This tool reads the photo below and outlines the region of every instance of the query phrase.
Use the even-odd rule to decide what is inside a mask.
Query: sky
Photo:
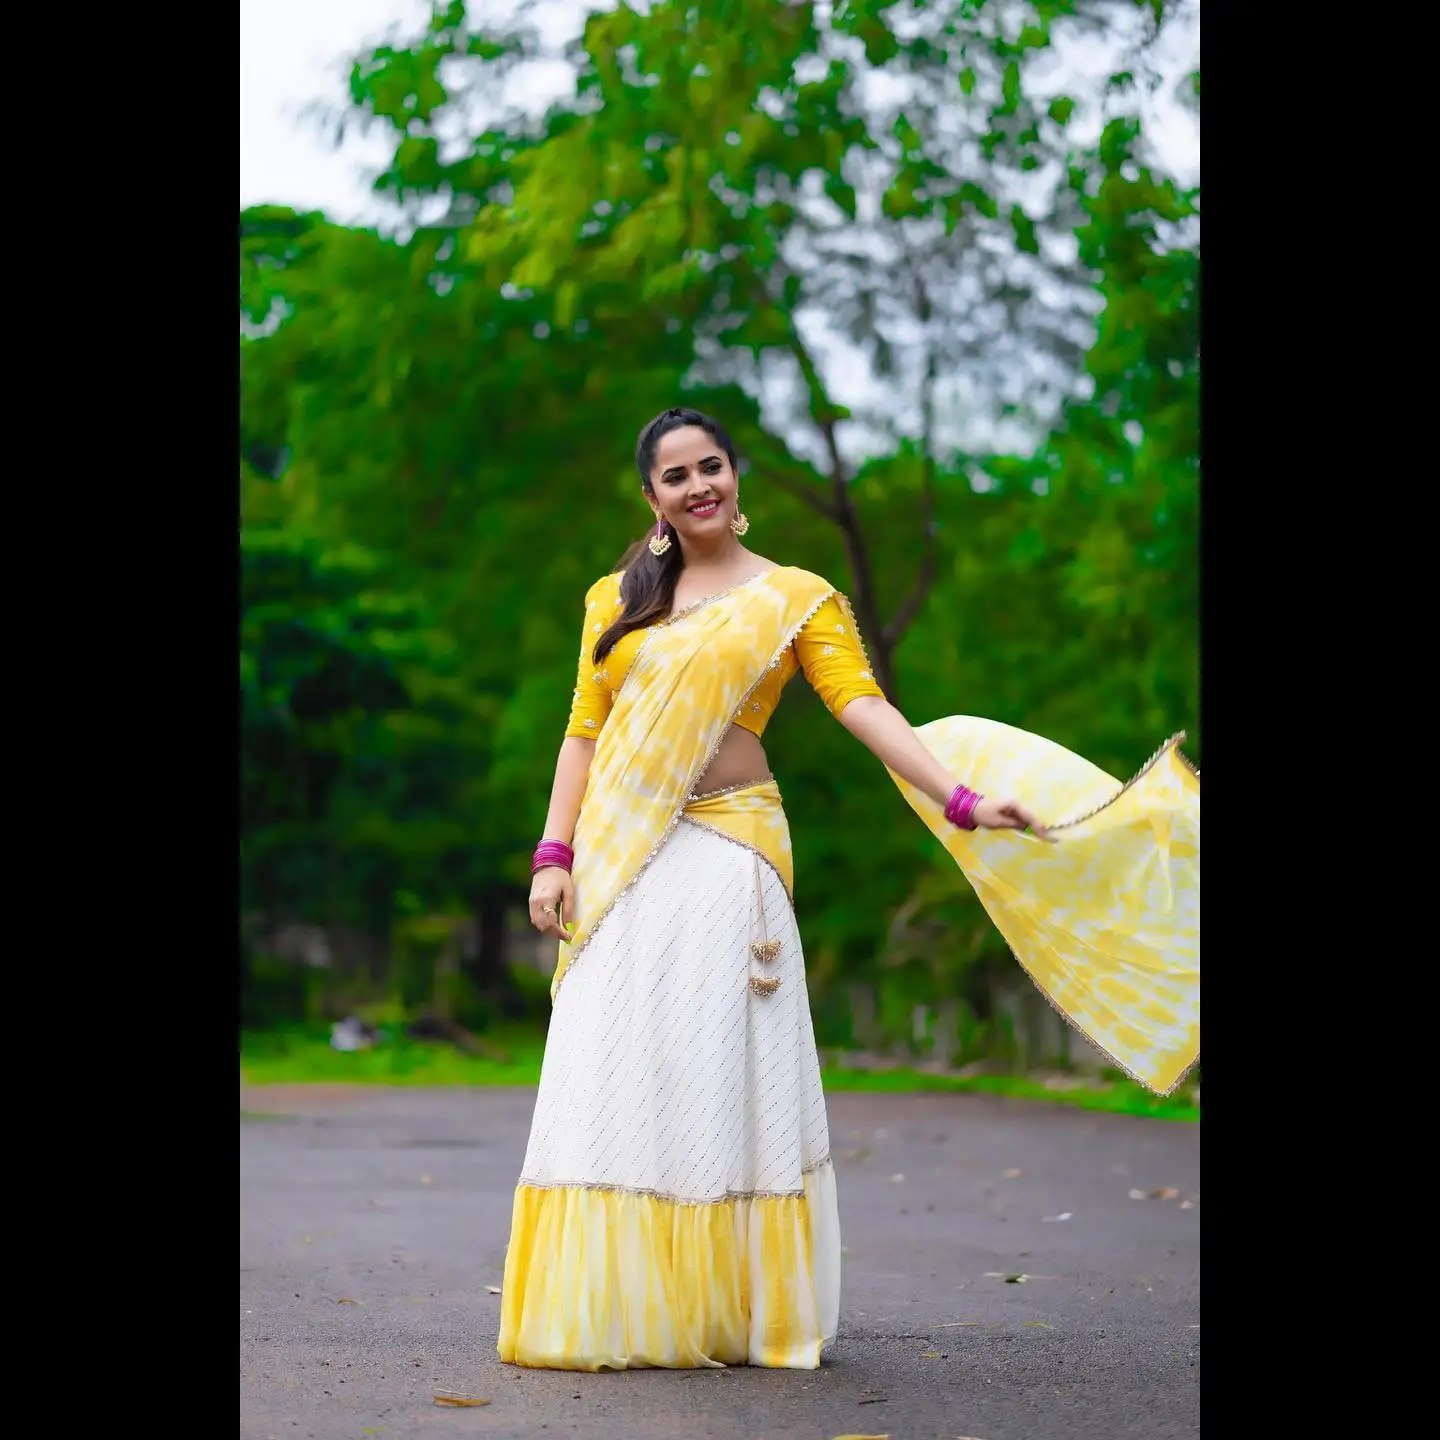
[[[269,203],[324,212],[332,222],[394,230],[397,217],[371,195],[366,170],[378,170],[390,157],[385,137],[352,134],[336,149],[303,111],[319,100],[335,106],[345,96],[346,58],[380,39],[392,25],[410,31],[430,10],[429,0],[240,0],[240,207]],[[1199,181],[1199,133],[1195,119],[1167,96],[1175,80],[1198,63],[1198,4],[1194,26],[1167,28],[1163,53],[1153,56],[1167,74],[1167,82],[1145,116],[1145,134],[1171,172],[1183,181]],[[882,395],[863,356],[843,340],[825,333],[824,319],[806,315],[804,329],[836,398],[860,411]],[[1027,428],[1022,422],[991,418],[996,407],[978,395],[956,393],[942,408],[976,448],[1008,448],[1021,444]],[[571,71],[563,63],[549,63],[511,78],[527,102],[541,106],[572,91]],[[594,0],[538,0],[534,17],[554,44],[575,35]],[[1047,79],[1058,94],[1083,71],[1102,76],[1114,67],[1104,50],[1080,41]],[[758,389],[768,417],[776,424],[792,404],[796,379],[767,375]],[[472,0],[472,16],[506,12],[514,0]],[[871,447],[858,421],[846,429],[845,449]],[[813,434],[794,448],[819,453],[821,440]],[[1083,81],[1075,88],[1089,92],[1094,86]]]
[[[333,102],[343,96],[344,68],[339,58],[382,35],[391,24],[428,12],[425,0],[240,0],[240,205],[280,204],[306,210],[323,210],[333,221],[350,224],[374,222],[382,213],[370,195],[363,171],[387,158],[383,141],[353,137],[337,152],[301,114],[306,104],[322,99]],[[1169,163],[1182,173],[1198,171],[1198,134],[1191,118],[1169,105],[1159,108],[1147,128]],[[585,9],[583,0],[553,0],[548,8],[561,26]]]

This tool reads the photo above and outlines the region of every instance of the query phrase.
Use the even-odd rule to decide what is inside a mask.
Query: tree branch
[[[936,378],[936,349],[932,343],[927,349],[926,368],[922,397],[921,552],[920,562],[914,584],[887,625],[880,632],[886,650],[892,650],[918,613],[932,586],[935,578],[937,543],[935,516],[935,460],[933,451],[934,397]],[[917,282],[917,308],[923,321],[929,318],[929,301],[922,282]]]
[[[831,504],[815,487],[789,470],[799,463],[781,447],[775,444],[773,438],[761,431],[759,443],[751,443],[746,447],[758,463],[764,466],[764,474],[767,482],[800,500],[818,514],[834,524],[838,520]]]
[[[810,413],[824,437],[831,464],[832,518],[841,531],[853,581],[851,601],[859,631],[872,639],[871,668],[879,685],[891,703],[895,703],[895,686],[890,647],[879,621],[877,598],[868,549],[850,488],[847,469],[840,453],[836,430],[837,410],[829,400],[817,368],[792,319],[787,315],[789,346],[800,367],[810,396]]]

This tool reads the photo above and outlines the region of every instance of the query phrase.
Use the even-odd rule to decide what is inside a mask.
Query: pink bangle
[[[946,805],[944,813],[947,821],[966,831],[973,831],[978,828],[973,818],[974,809],[983,796],[962,784],[957,786]]]
[[[532,874],[543,868],[556,867],[569,871],[573,868],[574,856],[573,849],[566,843],[555,840],[543,839],[536,848],[532,860]]]

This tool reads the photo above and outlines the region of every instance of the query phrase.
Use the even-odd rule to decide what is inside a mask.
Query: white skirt
[[[683,819],[652,863],[615,905],[562,980],[551,1021],[529,1144],[517,1192],[502,1300],[501,1359],[529,1366],[585,1370],[737,1364],[814,1369],[839,1320],[840,1237],[827,1122],[798,931],[785,887],[770,864],[736,841]],[[780,946],[772,960],[757,959],[751,945],[762,933]],[[771,993],[756,993],[750,977],[779,981]]]

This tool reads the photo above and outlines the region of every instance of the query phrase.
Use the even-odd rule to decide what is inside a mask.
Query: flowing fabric
[[[1011,831],[959,831],[944,821],[942,808],[893,774],[902,793],[960,867],[1027,973],[1059,1012],[1122,1070],[1157,1093],[1170,1093],[1199,1055],[1199,780],[1170,741],[1129,786],[1042,736],[976,717],[952,716],[921,726],[916,733],[947,769],[984,794],[1017,794],[1056,831],[1053,844]],[[551,995],[624,888],[635,881],[672,829],[740,706],[834,587],[810,572],[781,567],[681,613],[649,632],[598,741],[575,839],[576,935],[560,952]]]
[[[1199,942],[1200,830],[1199,778],[1179,753],[1177,735],[1125,786],[1092,764],[1047,740],[1010,726],[974,717],[948,717],[917,728],[919,738],[951,772],[991,797],[1018,796],[1055,831],[1052,843],[1012,830],[964,832],[946,822],[941,806],[893,775],[905,797],[961,868],[1016,957],[1055,1008],[1122,1070],[1157,1093],[1170,1093],[1199,1058]]]

